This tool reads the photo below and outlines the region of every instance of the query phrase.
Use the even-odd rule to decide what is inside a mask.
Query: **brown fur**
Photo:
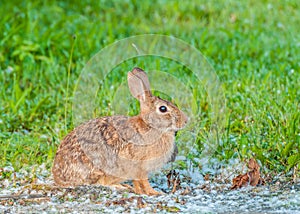
[[[116,116],[93,119],[79,126],[66,136],[59,147],[55,158],[52,170],[55,183],[61,186],[73,186],[85,184],[98,184],[112,186],[120,186],[119,183],[128,180],[133,180],[135,193],[153,195],[159,194],[150,185],[148,181],[148,174],[159,169],[170,160],[174,160],[177,150],[174,140],[176,131],[184,127],[187,121],[187,117],[176,106],[169,102],[153,96],[150,91],[148,79],[145,72],[140,69],[136,68],[133,71],[128,73],[128,82],[130,90],[133,96],[140,100],[141,108],[141,113],[135,117]],[[162,113],[157,109],[164,104],[168,109],[167,113]]]

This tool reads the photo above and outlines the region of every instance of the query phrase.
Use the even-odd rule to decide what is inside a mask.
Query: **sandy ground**
[[[82,186],[74,188],[58,188],[54,186],[51,176],[48,171],[42,168],[36,173],[40,174],[29,182],[24,177],[26,173],[15,173],[10,180],[1,180],[0,197],[0,209],[1,213],[95,213],[99,212],[110,213],[154,213],[152,212],[165,213],[177,212],[186,213],[276,213],[300,213],[300,183],[293,184],[285,182],[284,178],[277,178],[271,184],[255,187],[250,186],[236,190],[230,190],[232,176],[223,175],[211,177],[203,177],[200,173],[183,170],[177,170],[180,181],[180,187],[173,194],[172,191],[173,186],[168,187],[166,175],[168,171],[163,171],[152,176],[151,181],[152,187],[165,193],[160,196],[153,196],[137,195],[128,191],[117,191],[106,187],[96,186]]]

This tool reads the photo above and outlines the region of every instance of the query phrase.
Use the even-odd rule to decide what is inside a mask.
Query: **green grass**
[[[46,163],[50,167],[58,144],[65,134],[72,129],[72,95],[81,70],[90,58],[102,48],[120,39],[139,34],[153,33],[171,35],[192,45],[202,52],[214,68],[223,85],[228,109],[225,134],[220,137],[220,143],[214,156],[222,160],[227,160],[233,157],[244,159],[254,155],[268,169],[278,172],[288,172],[300,162],[300,40],[299,32],[300,14],[300,3],[296,0],[278,1],[274,0],[266,1],[247,0],[243,1],[170,1],[163,0],[151,1],[100,1],[99,5],[92,1],[25,1],[15,1],[0,3],[0,137],[0,167],[11,165],[17,169],[36,164]],[[125,72],[136,64],[161,70],[184,70],[182,66],[164,59],[141,58],[127,61],[117,66],[114,70]],[[111,97],[106,95],[109,90],[109,82],[98,95],[100,101],[98,112],[101,115],[111,114],[113,109],[109,108]],[[204,143],[200,133],[197,147],[200,155]],[[111,82],[115,83],[122,80],[112,73]],[[200,105],[205,114],[206,109],[204,100]],[[202,127],[209,128],[209,122]],[[199,154],[192,154],[191,159]]]

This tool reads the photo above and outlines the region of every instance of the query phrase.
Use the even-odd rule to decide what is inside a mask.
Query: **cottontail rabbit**
[[[153,171],[159,169],[166,163],[172,159],[177,148],[174,141],[176,131],[183,128],[186,124],[188,119],[186,115],[173,104],[152,95],[150,91],[150,84],[146,73],[141,68],[135,68],[130,72],[128,72],[128,83],[131,94],[140,101],[140,114],[132,117],[122,116],[109,116],[90,120],[82,124],[76,128],[66,136],[58,148],[52,169],[54,180],[57,185],[66,187],[71,186],[91,184],[98,184],[107,186],[124,187],[120,183],[127,180],[133,180],[134,191],[139,194],[155,195],[160,194],[152,188],[148,181],[148,174]]]

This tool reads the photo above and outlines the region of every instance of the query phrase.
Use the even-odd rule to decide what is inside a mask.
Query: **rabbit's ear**
[[[142,69],[138,68],[134,68],[131,72],[128,72],[128,77],[127,77],[129,89],[132,95],[137,99],[144,102],[148,99],[147,98],[151,96],[150,88],[150,84],[147,75]]]

